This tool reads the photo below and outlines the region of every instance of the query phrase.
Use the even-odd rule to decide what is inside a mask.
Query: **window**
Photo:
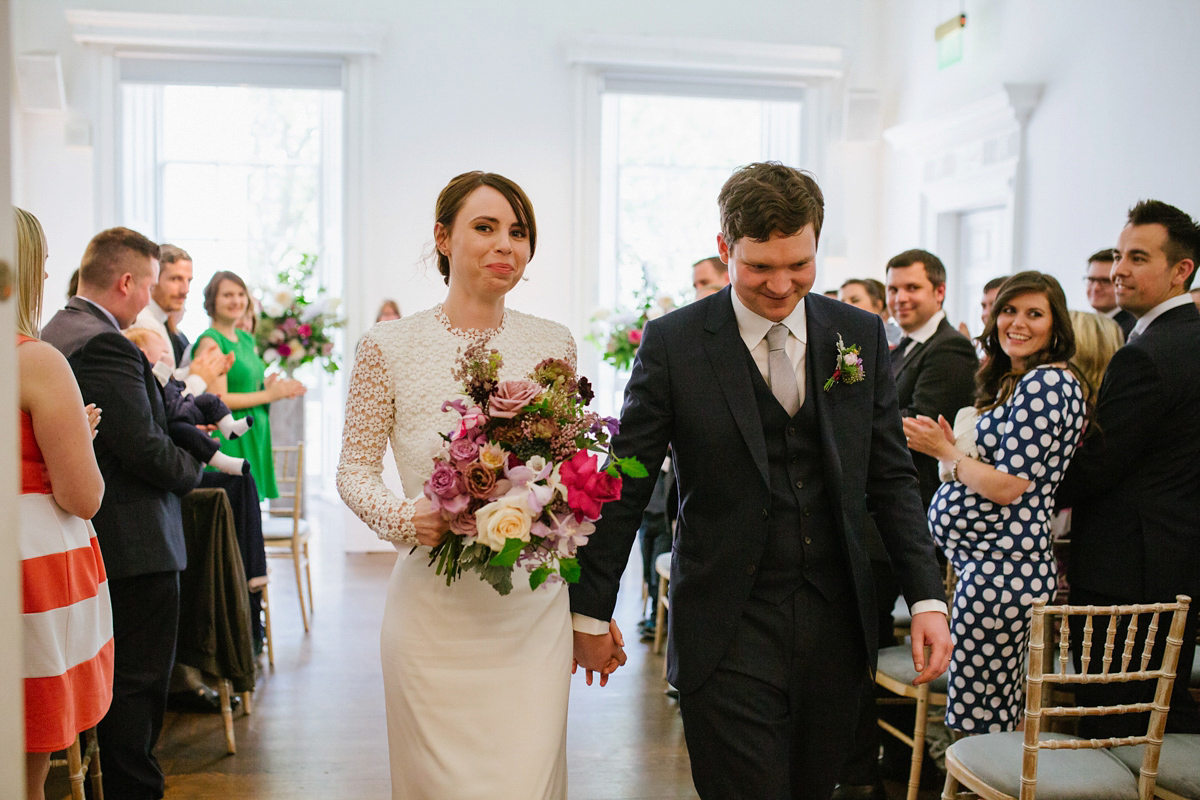
[[[304,253],[318,254],[317,279],[334,297],[343,295],[342,252],[342,94],[340,61],[304,62],[285,70],[276,62],[239,63],[133,58],[120,60],[119,223],[138,230],[156,240],[181,246],[194,257],[194,280],[181,329],[192,339],[209,324],[203,308],[203,289],[215,271],[234,270],[253,291],[271,286],[281,268],[298,263]],[[331,483],[341,415],[323,412],[340,404],[340,379],[327,380],[324,372],[305,366],[298,375],[310,389],[305,398],[306,469],[316,488]]]
[[[669,85],[637,86],[624,82],[603,92],[601,103],[600,218],[599,300],[602,307],[632,309],[637,295],[648,286],[682,304],[692,301],[692,263],[717,254],[716,236],[720,229],[717,199],[721,187],[736,168],[755,161],[772,160],[802,167],[802,106],[800,88],[767,93],[758,87],[701,87],[682,94],[668,93]],[[606,367],[598,375],[599,408],[607,414],[619,411],[625,379]]]

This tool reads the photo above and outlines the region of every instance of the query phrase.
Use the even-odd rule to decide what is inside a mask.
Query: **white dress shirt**
[[[1186,292],[1162,302],[1140,317],[1129,335],[1130,340],[1142,334],[1154,320],[1164,313],[1172,309],[1193,303],[1190,293]]]
[[[928,341],[936,332],[942,320],[946,318],[945,310],[939,310],[919,328],[911,333],[905,333],[905,336],[911,340],[902,355],[906,355],[916,344]]]

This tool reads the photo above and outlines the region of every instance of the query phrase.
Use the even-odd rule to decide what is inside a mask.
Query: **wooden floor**
[[[260,677],[252,715],[235,717],[238,754],[228,756],[219,715],[168,714],[158,754],[167,776],[167,800],[387,800],[390,787],[378,639],[388,578],[395,554],[344,554],[338,529],[341,511],[331,504],[319,508],[313,570],[316,610],[309,635],[303,633],[289,561],[271,561],[276,665]],[[651,646],[637,642],[636,625],[641,615],[637,570],[627,570],[616,617],[627,636],[628,663],[605,688],[587,687],[579,674],[572,683],[568,729],[569,797],[573,800],[665,800],[695,798],[677,705],[664,696],[663,658],[652,653]],[[59,800],[69,793],[58,769],[48,784],[47,798]],[[893,798],[904,796],[897,784],[887,786]]]

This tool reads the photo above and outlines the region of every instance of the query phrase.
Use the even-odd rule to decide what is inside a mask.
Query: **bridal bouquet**
[[[528,571],[532,589],[551,579],[575,583],[581,574],[575,551],[586,544],[605,503],[620,498],[622,476],[645,477],[648,471],[635,459],[613,458],[609,443],[618,422],[585,409],[593,395],[588,381],[563,360],[547,359],[538,364],[526,380],[497,380],[502,360],[498,352],[476,343],[465,350],[453,375],[463,383],[464,398],[446,401],[441,409],[459,414],[452,430],[442,436],[434,455],[433,470],[423,492],[449,523],[450,533],[432,550],[430,563],[449,585],[466,571],[475,571],[502,595],[510,593],[516,568]],[[609,457],[609,467],[600,470],[598,454]]]

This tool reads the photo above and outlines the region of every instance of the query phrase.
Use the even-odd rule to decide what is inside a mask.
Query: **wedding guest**
[[[1200,227],[1186,212],[1160,201],[1148,200],[1134,205],[1119,236],[1112,271],[1117,304],[1137,317],[1126,344],[1113,355],[1099,390],[1095,420],[1096,435],[1089,436],[1068,472],[1058,499],[1073,508],[1069,575],[1073,602],[1084,604],[1121,604],[1172,601],[1178,593],[1193,597],[1184,632],[1184,643],[1195,643],[1200,592],[1200,490],[1200,358],[1200,314],[1189,296],[1200,251]],[[1153,682],[1078,686],[1079,703],[1130,704],[1153,700]],[[1185,680],[1175,681],[1166,724],[1167,732],[1200,733],[1200,717]],[[1146,714],[1086,718],[1080,721],[1081,736],[1124,736],[1145,730]],[[1176,674],[1186,677],[1192,668],[1195,648],[1184,646],[1180,653]],[[1151,668],[1160,662],[1165,636],[1160,636]],[[1095,642],[1104,642],[1106,625],[1097,626]],[[1093,668],[1100,668],[1100,653],[1092,653]]]
[[[730,282],[727,265],[717,256],[712,256],[693,263],[693,285],[696,301],[719,291]]]
[[[138,316],[133,326],[154,331],[172,345],[165,359],[173,371],[187,362],[187,338],[175,329],[171,319],[172,315],[183,311],[193,277],[193,263],[190,255],[179,247],[163,243],[160,247],[160,267],[158,279],[152,287],[150,301]],[[191,387],[195,393],[203,393],[208,385],[192,382]],[[176,375],[181,380],[187,380],[187,372]]]
[[[402,318],[401,310],[397,302],[391,299],[385,299],[378,310],[375,320],[377,322],[397,320]]]
[[[232,354],[236,357],[225,378],[225,387],[218,387],[217,392],[238,419],[248,416],[253,419],[253,425],[246,434],[232,440],[221,436],[221,452],[232,457],[245,459],[249,464],[261,500],[278,496],[274,472],[268,404],[277,400],[304,395],[306,389],[299,381],[274,374],[266,375],[266,366],[257,352],[254,337],[237,327],[237,323],[245,314],[249,305],[249,295],[244,282],[236,273],[219,270],[204,289],[204,307],[210,318],[211,326],[199,335],[194,346],[194,360],[217,348],[223,354]]]
[[[174,658],[179,611],[179,573],[187,564],[179,497],[195,489],[202,472],[201,463],[175,446],[168,436],[161,389],[142,353],[120,333],[146,305],[157,276],[158,245],[128,228],[112,228],[94,236],[82,257],[78,294],[43,327],[42,338],[66,355],[84,399],[104,409],[107,415],[94,441],[95,456],[106,486],[104,500],[92,520],[105,561],[112,610],[114,651],[113,700],[97,729],[103,748],[103,781],[106,796],[114,798],[162,798],[164,788],[163,773],[153,751],[162,727],[168,684]]]
[[[249,334],[253,337],[255,336],[259,320],[262,313],[261,305],[257,299],[252,295],[248,295],[248,300],[245,312],[238,320],[236,324],[236,328]]]
[[[1076,340],[1076,353],[1072,361],[1079,371],[1085,394],[1090,404],[1094,405],[1104,374],[1113,355],[1124,343],[1124,335],[1116,322],[1106,315],[1090,312],[1071,310],[1070,317]]]
[[[446,522],[421,491],[432,468],[428,441],[447,428],[443,402],[462,391],[454,373],[463,347],[482,343],[502,355],[501,380],[524,378],[544,358],[576,361],[575,341],[563,325],[506,308],[505,296],[517,285],[536,249],[537,229],[531,201],[515,182],[494,173],[468,172],[453,178],[437,197],[434,230],[438,268],[449,289],[440,305],[370,329],[361,340],[351,378],[337,485],[346,504],[381,537],[405,552],[418,546],[417,554],[397,560],[388,591],[383,620],[382,653],[393,798],[566,798],[566,736],[572,641],[567,591],[562,583],[546,583],[532,591],[524,580],[502,597],[483,581],[463,578],[450,585],[429,566],[429,548],[440,544],[448,531]],[[382,481],[382,460],[390,439],[406,497],[398,497]],[[506,687],[532,687],[532,691],[497,689],[497,679]]]
[[[869,279],[852,279],[845,282],[840,289],[839,300],[880,316],[884,323],[885,332],[890,347],[897,345],[904,336],[903,329],[891,318],[886,305],[886,288],[881,281]]]
[[[921,415],[903,421],[910,448],[940,461],[949,474],[930,505],[928,519],[934,538],[952,562],[957,576],[951,619],[954,648],[948,675],[947,727],[972,733],[1014,730],[1021,721],[1025,648],[1033,602],[1053,599],[1057,570],[1051,547],[1051,522],[1055,509],[1054,494],[1078,444],[1087,416],[1083,385],[1069,363],[1075,352],[1075,341],[1064,293],[1055,277],[1030,270],[1007,278],[998,295],[983,340],[987,358],[977,377],[976,456],[960,451],[946,418]]]
[[[113,662],[112,620],[103,560],[94,535],[85,522],[99,510],[105,487],[92,447],[93,430],[74,376],[63,354],[37,339],[45,275],[46,243],[39,221],[26,211],[15,209],[17,238],[17,364],[19,392],[22,485],[19,506],[19,552],[22,562],[24,653],[24,687],[27,800],[43,800],[51,753],[68,747],[80,732],[95,726],[105,715],[112,698]],[[56,619],[70,615],[71,627],[55,624]]]
[[[1085,275],[1086,290],[1088,302],[1095,311],[1108,317],[1118,323],[1123,333],[1127,338],[1136,323],[1136,317],[1129,311],[1120,307],[1117,302],[1111,274],[1114,264],[1114,253],[1112,248],[1103,248],[1095,253],[1089,258]]]

